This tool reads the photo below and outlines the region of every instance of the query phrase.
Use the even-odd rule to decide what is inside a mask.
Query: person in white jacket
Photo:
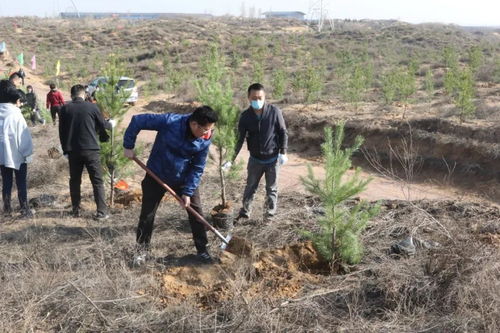
[[[19,107],[21,96],[14,86],[7,79],[0,81],[0,166],[2,178],[2,196],[4,207],[4,215],[11,216],[12,212],[11,200],[11,196],[13,181],[13,176],[15,176],[22,217],[32,217],[32,212],[29,208],[27,194],[27,163],[30,159],[33,152],[32,137],[24,118]]]

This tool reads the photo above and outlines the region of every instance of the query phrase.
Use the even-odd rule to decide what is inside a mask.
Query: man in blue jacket
[[[124,135],[124,153],[126,157],[131,159],[135,157],[134,148],[137,135],[142,130],[153,130],[158,132],[150,155],[147,164],[148,168],[175,191],[183,200],[185,208],[190,206],[202,216],[202,207],[198,188],[204,169],[209,150],[213,128],[218,118],[217,114],[208,106],[198,107],[192,114],[183,115],[170,113],[164,114],[149,114],[137,115],[133,117]],[[161,200],[165,193],[165,189],[152,178],[147,173],[142,183],[143,198],[136,238],[139,249],[138,255],[133,259],[136,265],[144,264],[149,251],[155,215]],[[206,248],[207,242],[207,235],[204,225],[196,220],[192,214],[188,214],[198,258],[203,262],[210,263],[212,259]]]

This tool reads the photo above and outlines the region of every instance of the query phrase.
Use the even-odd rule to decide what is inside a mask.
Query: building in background
[[[261,14],[264,15],[266,19],[275,18],[285,18],[292,19],[305,20],[305,15],[307,14],[299,11],[268,11],[270,12],[265,12]]]

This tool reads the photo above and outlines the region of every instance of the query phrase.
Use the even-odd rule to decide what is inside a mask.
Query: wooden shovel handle
[[[141,168],[145,170],[148,175],[150,176],[156,181],[180,203],[185,204],[182,198],[166,184],[155,174],[141,161],[136,157],[132,158]],[[198,221],[204,225],[210,230],[216,234],[216,236],[220,238],[224,243],[228,244],[228,242],[224,236],[216,229],[212,225],[206,221],[206,219],[190,206],[186,206],[186,210],[195,216]]]

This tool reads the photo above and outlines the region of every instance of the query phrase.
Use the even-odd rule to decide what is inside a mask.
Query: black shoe
[[[12,211],[4,211],[3,213],[3,217],[8,218],[12,217]]]
[[[28,209],[22,209],[21,212],[20,218],[23,219],[30,219],[34,217],[34,211],[32,209],[26,208]]]
[[[275,213],[267,212],[265,214],[265,218],[268,218],[269,219],[274,217],[275,215]]]
[[[198,253],[197,256],[198,260],[199,260],[204,264],[213,264],[214,262],[214,261],[210,254],[206,251],[204,252]]]
[[[238,216],[237,218],[238,220],[242,218],[246,219],[250,218],[249,217],[248,213],[241,211],[240,211]]]
[[[73,208],[71,214],[74,218],[78,218],[81,217],[81,210],[78,208]]]
[[[133,262],[132,263],[133,267],[139,267],[143,266],[151,259],[151,255],[149,250],[145,249],[141,250],[137,250],[133,258]]]
[[[99,212],[97,213],[93,216],[93,218],[94,220],[99,221],[106,220],[110,218],[109,214]]]

